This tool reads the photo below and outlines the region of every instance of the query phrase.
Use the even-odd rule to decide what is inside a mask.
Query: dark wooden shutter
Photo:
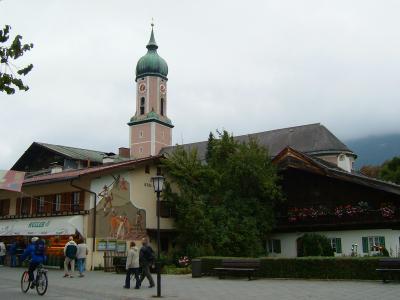
[[[9,215],[10,201],[10,199],[5,199],[0,201],[2,202],[1,208],[2,206],[2,211],[0,212],[1,216],[4,216]]]
[[[342,251],[341,238],[336,238],[336,253],[340,254],[341,252],[342,254]]]
[[[33,198],[32,199],[31,207],[32,209],[32,215],[36,214],[38,211],[38,207],[39,197],[35,197]]]
[[[271,241],[273,241],[273,249],[275,253],[281,253],[281,241],[279,239],[275,239]]]
[[[21,198],[17,198],[16,205],[16,211],[15,215],[21,215],[21,203],[22,199]]]
[[[385,237],[384,236],[380,236],[379,239],[380,246],[386,247],[385,246]]]
[[[363,253],[369,253],[368,244],[368,237],[362,237],[362,243]]]
[[[86,192],[82,191],[80,192],[79,207],[80,210],[84,210],[85,197],[85,193]]]

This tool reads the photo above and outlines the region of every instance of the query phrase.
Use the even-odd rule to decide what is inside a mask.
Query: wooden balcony
[[[17,219],[33,218],[50,217],[65,216],[84,215],[89,214],[89,210],[76,210],[72,211],[67,211],[47,212],[42,213],[38,212],[31,214],[20,214],[14,215],[0,216],[0,220]]]
[[[276,219],[276,223],[275,230],[281,232],[287,232],[295,230],[302,231],[302,230],[307,231],[330,230],[376,228],[400,228],[400,211],[396,210],[392,217],[384,217],[379,209],[369,211],[354,215],[344,215],[340,216],[332,215],[328,215],[311,217],[311,216],[300,218],[299,217],[295,218],[288,216],[278,216]]]

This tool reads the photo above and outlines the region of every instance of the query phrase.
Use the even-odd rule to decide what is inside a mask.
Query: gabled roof
[[[87,175],[104,173],[124,170],[125,169],[131,169],[135,166],[147,163],[151,161],[158,161],[163,156],[154,156],[138,159],[133,159],[122,162],[105,165],[97,166],[83,169],[75,170],[62,171],[62,172],[44,175],[37,176],[25,179],[22,186],[41,184],[56,182],[64,181],[68,181],[83,176]]]
[[[101,151],[85,149],[66,146],[50,144],[47,143],[33,142],[30,146],[24,153],[16,162],[11,169],[24,170],[22,167],[23,165],[32,160],[32,156],[37,158],[37,151],[41,151],[45,150],[59,155],[72,160],[89,161],[96,164],[102,164],[104,156],[109,153]],[[115,162],[124,161],[128,159],[116,155],[114,156]]]
[[[64,156],[72,159],[81,160],[89,160],[93,162],[97,162],[102,163],[102,162],[105,152],[94,150],[85,149],[66,146],[50,144],[47,143],[33,142],[41,146],[58,153]]]
[[[333,164],[318,158],[298,151],[290,147],[285,147],[279,154],[275,156],[272,162],[282,169],[292,168],[304,170],[325,176],[361,185],[395,194],[400,195],[400,185],[376,179],[357,173],[345,171]]]
[[[235,140],[242,142],[248,141],[249,138],[255,138],[259,143],[267,148],[272,157],[276,156],[280,151],[286,147],[290,147],[304,153],[309,154],[345,153],[356,156],[351,150],[334,135],[324,126],[319,123],[305,125],[285,128],[234,137]],[[181,145],[187,150],[197,148],[200,159],[204,159],[207,147],[207,141]],[[160,154],[170,153],[174,150],[176,146],[164,147],[160,152]]]

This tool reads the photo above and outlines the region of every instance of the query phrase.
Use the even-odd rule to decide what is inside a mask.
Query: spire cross
[[[151,25],[153,28],[154,26],[154,18],[152,18]]]

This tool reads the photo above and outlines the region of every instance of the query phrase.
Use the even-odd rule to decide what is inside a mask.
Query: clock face
[[[144,93],[146,90],[146,84],[145,83],[141,83],[139,86],[139,91],[140,93]]]
[[[160,87],[160,92],[164,94],[166,93],[166,86],[163,84],[161,84]]]

